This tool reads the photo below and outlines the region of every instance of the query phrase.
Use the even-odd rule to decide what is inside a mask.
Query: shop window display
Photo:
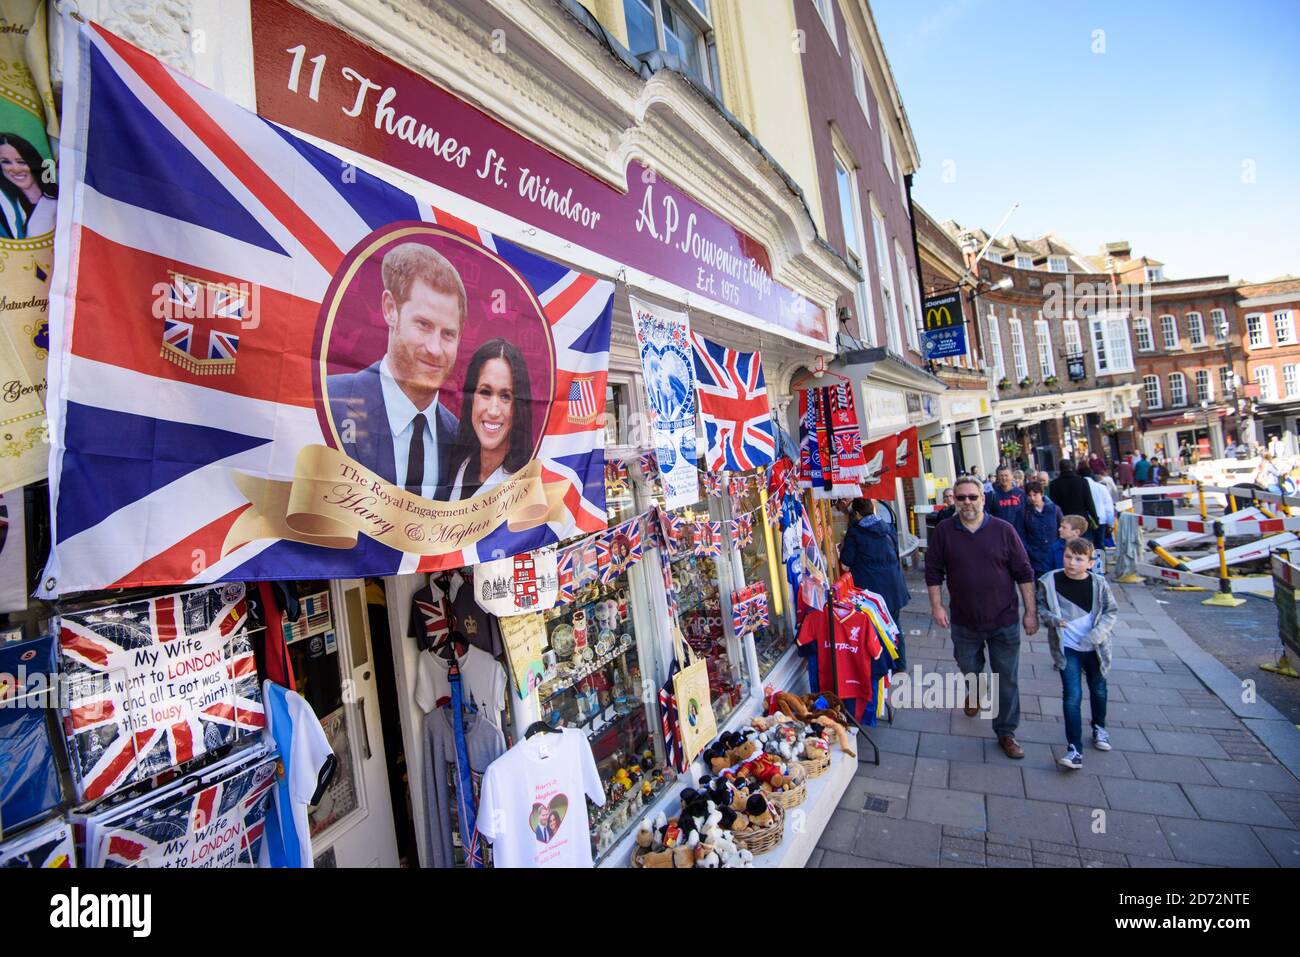
[[[632,612],[632,587],[626,571],[603,583],[596,581],[577,591],[574,601],[544,612],[547,643],[543,650],[544,680],[537,690],[541,719],[555,727],[580,729],[587,735],[606,794],[604,807],[588,806],[594,857],[600,860],[638,820],[645,806],[675,778],[674,772],[661,763],[663,748],[656,708],[643,694],[643,676],[653,681],[657,673],[650,643],[637,640]],[[611,486],[606,504],[611,527],[635,516],[635,503],[629,486]]]
[[[732,500],[732,517],[749,514],[753,522],[752,539],[739,548],[743,581],[737,583],[737,588],[759,583],[765,583],[769,597],[779,588],[785,598],[785,576],[780,576],[777,581],[772,581],[766,538],[762,530],[765,518],[761,510],[761,499],[756,480],[748,477],[744,483],[744,493]],[[760,671],[760,678],[765,678],[794,642],[794,636],[786,615],[777,615],[773,606],[769,614],[769,624],[754,631],[754,640]],[[783,566],[779,553],[780,539],[779,528],[773,538],[773,546],[778,552],[774,562],[779,574]]]

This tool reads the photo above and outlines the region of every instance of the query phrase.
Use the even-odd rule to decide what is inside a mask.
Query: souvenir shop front
[[[826,496],[845,497],[862,479],[861,461],[835,462],[829,419],[811,419],[812,464],[770,414],[797,401],[790,381],[834,340],[829,309],[774,281],[764,248],[654,175],[631,207],[650,217],[652,187],[691,225],[689,276],[662,250],[649,256],[627,217],[625,257],[566,231],[627,215],[626,199],[428,81],[280,0],[251,3],[257,111],[317,135],[314,142],[278,129],[96,25],[65,20],[53,33],[62,50],[62,165],[49,319],[49,481],[20,481],[8,533],[28,601],[14,601],[0,652],[5,701],[44,701],[45,707],[16,711],[25,753],[20,772],[0,782],[0,863],[147,866],[442,866],[683,865],[686,834],[728,832],[695,856],[703,862],[802,864],[856,768],[853,721],[878,691],[868,657],[898,660],[899,632],[878,598],[843,584],[827,599],[834,554]],[[454,112],[464,160],[446,137],[429,180],[426,148],[316,118],[314,101],[357,115],[348,76],[386,80],[402,101]],[[492,206],[481,201],[522,163],[551,173],[551,198]],[[812,694],[796,637],[797,607],[828,622],[805,648],[839,694]],[[127,327],[96,320],[146,289],[154,321]],[[472,159],[487,171],[487,188],[456,180]],[[782,810],[799,806],[806,821],[786,832]],[[319,67],[328,56],[351,65],[337,74]],[[325,51],[311,61],[292,39]],[[111,142],[160,145],[112,151]]]

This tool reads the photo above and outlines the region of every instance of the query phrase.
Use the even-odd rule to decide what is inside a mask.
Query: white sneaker
[[[1082,768],[1082,757],[1080,752],[1075,747],[1070,746],[1066,754],[1058,760],[1058,764],[1065,768],[1073,770],[1078,770]]]
[[[1093,730],[1093,742],[1096,749],[1104,751],[1109,751],[1112,747],[1108,733],[1103,727],[1095,727]]]

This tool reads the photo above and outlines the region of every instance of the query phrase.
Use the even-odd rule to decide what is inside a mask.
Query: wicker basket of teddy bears
[[[829,769],[831,762],[830,752],[829,748],[821,749],[817,749],[818,756],[811,758],[801,758],[798,763],[802,766],[808,779],[814,779],[825,773]]]
[[[806,798],[807,794],[806,784],[808,777],[804,771],[800,770],[795,772],[796,783],[788,783],[783,790],[769,793],[768,797],[783,809],[788,810],[800,806]],[[796,766],[802,767],[802,762],[796,762]]]
[[[749,851],[756,856],[771,850],[781,843],[784,827],[784,810],[774,801],[769,802],[770,820],[765,826],[751,822],[750,826],[741,831],[734,832],[733,839],[737,847]]]

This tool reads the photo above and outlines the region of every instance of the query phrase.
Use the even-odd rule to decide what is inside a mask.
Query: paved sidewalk
[[[1022,761],[1009,760],[999,748],[987,717],[967,718],[961,708],[896,710],[893,725],[869,729],[882,754],[879,768],[870,763],[871,749],[863,746],[857,774],[823,834],[809,866],[1080,867],[1300,866],[1300,780],[1283,762],[1300,768],[1300,731],[1265,703],[1242,701],[1242,682],[1200,648],[1168,617],[1144,586],[1116,586],[1120,607],[1109,686],[1109,729],[1115,750],[1099,753],[1086,741],[1083,771],[1065,771],[1054,763],[1064,750],[1060,678],[1052,665],[1044,630],[1023,642],[1020,660],[1021,723],[1016,735],[1027,753]],[[902,615],[909,671],[956,673],[948,631],[932,628],[922,577],[909,573],[912,602]],[[1088,701],[1084,688],[1084,732],[1088,738]]]

